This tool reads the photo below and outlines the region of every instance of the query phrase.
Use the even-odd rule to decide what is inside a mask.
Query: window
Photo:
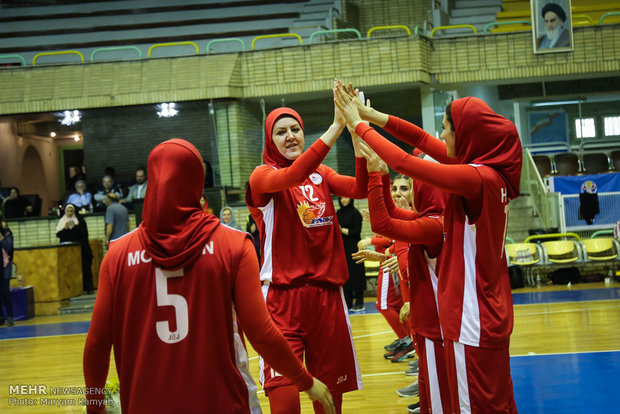
[[[592,138],[596,137],[596,131],[595,122],[594,118],[579,118],[575,120],[575,129],[577,138]]]
[[[620,135],[620,116],[609,116],[604,118],[604,130],[605,136],[616,136]]]

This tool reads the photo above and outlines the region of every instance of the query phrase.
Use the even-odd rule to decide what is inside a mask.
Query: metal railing
[[[152,51],[152,50],[156,49],[154,48],[165,47],[182,46],[186,45],[193,46],[196,52],[196,54],[199,54],[199,48],[196,43],[195,43],[191,41],[185,41],[181,42],[171,42],[161,43],[155,44],[150,46],[148,50],[148,54],[147,54],[150,59]]]
[[[83,64],[85,61],[83,54],[81,52],[73,50],[68,50],[70,51],[63,51],[45,52],[39,53],[34,56],[32,61],[32,65],[35,66],[36,64],[37,59],[43,56],[68,55],[71,54],[71,55],[75,54],[79,56]]]
[[[473,25],[467,24],[462,24],[458,25],[452,25],[440,26],[436,27],[431,30],[430,37],[433,38],[435,32],[439,30],[450,30],[454,29],[467,28],[472,30],[474,34],[477,34],[477,30]]]
[[[521,191],[529,193],[533,200],[535,212],[541,219],[542,226],[546,228],[559,227],[559,217],[560,193],[550,193],[536,167],[529,149],[525,149],[523,155],[523,161],[521,185]]]
[[[301,36],[295,33],[285,33],[281,34],[261,35],[254,38],[251,43],[251,49],[254,50],[255,48],[255,44],[258,40],[263,39],[277,38],[290,37],[296,37],[299,41],[299,45],[303,44],[303,40],[302,40]]]
[[[138,47],[134,46],[119,46],[115,47],[106,47],[98,48],[94,50],[93,51],[90,58],[90,61],[93,62],[96,54],[102,52],[117,51],[132,50],[137,52],[138,56],[138,58],[142,58],[143,56],[142,52]]]
[[[369,29],[366,36],[368,38],[370,38],[372,33],[376,31],[382,30],[386,30],[401,29],[406,31],[408,36],[412,35],[411,34],[411,30],[407,26],[403,25],[387,25],[383,26],[376,26]]]

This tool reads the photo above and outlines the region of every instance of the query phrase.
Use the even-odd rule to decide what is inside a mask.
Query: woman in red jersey
[[[449,384],[453,410],[463,412],[516,413],[509,359],[509,341],[513,326],[512,297],[504,252],[509,200],[518,197],[522,158],[520,139],[513,123],[495,112],[483,101],[474,97],[460,98],[448,105],[443,121],[442,142],[414,125],[400,119],[357,104],[355,93],[341,85],[337,88],[336,102],[343,112],[350,126],[395,170],[451,193],[444,211],[444,229],[446,236],[439,265],[438,300],[440,320],[445,342]],[[362,118],[382,127],[444,164],[438,164],[413,157],[385,139],[364,122]]]
[[[386,168],[382,170],[380,158],[367,145],[361,144],[361,151],[367,159],[369,174],[369,192],[368,196],[372,230],[394,238],[399,242],[408,244],[407,257],[407,271],[410,284],[409,292],[403,295],[411,304],[410,321],[415,340],[419,361],[418,383],[420,400],[418,412],[449,413],[450,398],[445,366],[442,337],[436,299],[438,281],[436,267],[437,259],[443,245],[443,229],[441,215],[447,200],[447,194],[418,180],[414,180],[411,197],[413,210],[398,208],[394,203],[389,191],[389,176]],[[416,407],[412,407],[412,412],[416,412]]]
[[[248,370],[248,358],[237,328],[237,315],[252,346],[314,400],[318,398],[330,413],[335,412],[327,387],[311,377],[296,357],[268,314],[260,289],[258,263],[249,235],[222,225],[217,217],[202,212],[199,203],[204,181],[202,159],[194,146],[185,140],[173,139],[160,144],[153,149],[148,160],[150,178],[144,204],[143,221],[137,229],[112,242],[101,266],[99,287],[84,350],[84,371],[88,414],[105,412],[104,389],[109,369],[110,351],[113,346],[117,372],[119,376],[122,412],[126,414],[138,413],[214,413],[257,414],[261,412],[254,382]]]
[[[304,152],[304,127],[300,115],[291,108],[278,108],[268,115],[265,122],[265,148],[263,154],[264,164],[256,168],[250,176],[246,197],[246,202],[259,228],[263,255],[261,273],[264,297],[273,320],[287,339],[300,360],[305,359],[307,369],[328,386],[340,413],[343,393],[361,388],[361,377],[355,355],[342,288],[348,277],[347,265],[335,209],[331,194],[352,198],[365,198],[367,193],[367,178],[366,163],[363,157],[356,157],[356,178],[339,175],[321,162],[345,126],[344,118],[336,111],[333,123],[320,138]],[[290,414],[300,411],[298,392],[296,388],[269,365],[264,364],[261,381],[269,397],[272,413]],[[315,404],[315,412],[322,412],[321,406]]]

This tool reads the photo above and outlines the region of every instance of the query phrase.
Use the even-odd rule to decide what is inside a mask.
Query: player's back
[[[99,283],[110,283],[113,296],[112,324],[115,358],[121,384],[121,397],[123,412],[138,413],[223,413],[250,413],[248,388],[235,362],[248,357],[234,343],[238,340],[232,295],[237,266],[240,262],[245,234],[220,225],[212,234],[198,259],[190,265],[177,271],[164,271],[156,266],[145,250],[138,233],[145,230],[140,228],[113,243],[101,267],[108,276]]]

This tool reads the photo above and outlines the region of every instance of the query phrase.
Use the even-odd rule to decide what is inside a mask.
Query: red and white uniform
[[[332,194],[354,198],[365,198],[367,191],[367,175],[365,159],[356,159],[356,178],[339,175],[330,168],[320,163],[330,149],[320,138],[293,162],[282,158],[271,139],[272,126],[280,116],[292,116],[303,126],[300,116],[289,108],[279,108],[268,115],[266,122],[266,147],[263,157],[268,164],[257,167],[250,176],[246,202],[261,234],[263,295],[273,320],[284,335],[300,360],[305,359],[308,370],[327,385],[334,395],[361,388],[361,377],[354,350],[346,305],[341,288],[348,278],[348,270],[335,208],[332,201]],[[291,384],[290,380],[281,376],[276,368],[265,363],[261,380],[266,390]]]
[[[437,282],[436,259],[442,248],[443,228],[440,215],[448,195],[427,185],[414,181],[414,202],[420,213],[396,207],[391,199],[389,176],[374,172],[369,174],[369,206],[372,230],[394,237],[400,245],[407,243],[407,270],[409,277],[410,288],[407,295],[410,299],[411,328],[415,333],[414,340],[420,363],[418,379],[420,394],[421,412],[446,413],[450,412],[450,396],[437,303]]]
[[[441,324],[446,340],[448,371],[454,409],[463,412],[516,412],[510,373],[508,345],[513,323],[512,302],[506,262],[503,249],[506,229],[509,200],[518,196],[522,157],[520,141],[514,125],[508,120],[494,112],[481,100],[469,97],[452,101],[451,113],[455,129],[455,145],[456,159],[447,158],[445,144],[413,125],[394,117],[390,117],[385,129],[394,135],[406,137],[407,141],[435,159],[453,165],[442,165],[418,159],[407,154],[362,123],[355,130],[390,165],[398,171],[452,193],[445,210],[445,224],[446,238],[439,265],[438,301]]]
[[[395,283],[394,275],[390,272],[388,268],[381,265],[378,271],[376,308],[386,320],[399,339],[401,339],[409,335],[409,330],[407,324],[400,322],[399,314],[403,304],[402,287],[398,290]],[[386,251],[391,252],[392,249],[396,250],[396,254],[399,259],[399,268],[401,257],[406,263],[406,249],[404,252],[402,244],[399,250],[394,242],[381,237],[375,237],[371,239],[375,245],[375,251],[382,253]],[[393,244],[385,248],[386,241]]]
[[[110,351],[113,346],[120,383],[122,413],[260,413],[260,407],[256,395],[256,386],[248,371],[248,358],[237,329],[237,317],[254,348],[301,389],[310,389],[313,380],[294,355],[281,334],[270,319],[261,294],[256,254],[247,234],[219,225],[219,219],[200,210],[199,200],[202,192],[202,174],[202,162],[195,148],[184,140],[170,140],[156,147],[149,157],[149,188],[146,195],[143,224],[137,229],[113,242],[101,266],[99,288],[84,352],[84,372],[86,387],[103,389],[108,374]],[[102,411],[103,392],[87,393],[89,414]],[[167,194],[160,204],[158,194]]]

